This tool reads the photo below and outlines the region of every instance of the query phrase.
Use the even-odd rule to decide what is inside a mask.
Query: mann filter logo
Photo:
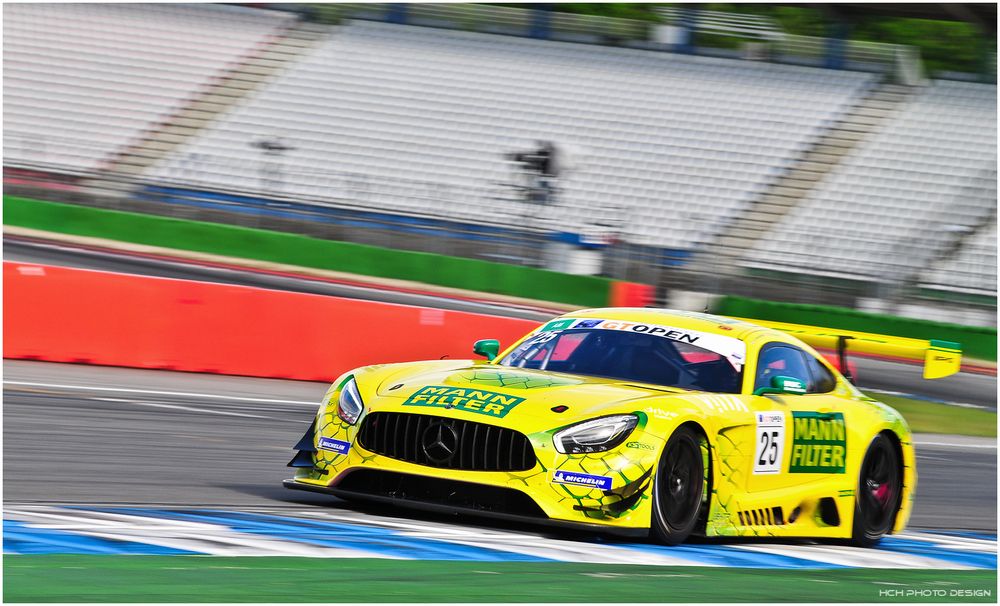
[[[441,386],[426,386],[411,395],[402,405],[407,406],[420,406],[456,409],[499,418],[503,418],[512,409],[524,400],[524,398],[482,390]]]
[[[579,473],[560,471],[555,472],[552,479],[554,483],[578,485],[587,486],[604,490],[610,490],[612,486],[612,478],[605,476],[601,476]]]
[[[846,445],[846,430],[842,413],[793,412],[793,441],[789,469],[789,473],[845,473]]]

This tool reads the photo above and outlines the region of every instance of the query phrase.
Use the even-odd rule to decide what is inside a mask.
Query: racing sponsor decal
[[[725,394],[702,394],[702,402],[707,406],[720,413],[729,412],[749,412],[746,404],[737,396]]]
[[[636,441],[631,441],[626,444],[627,448],[652,451],[656,449],[651,445]]]
[[[781,472],[783,457],[783,451],[785,439],[785,416],[783,411],[756,412],[756,436],[753,474],[777,474]]]
[[[485,415],[497,418],[503,418],[512,409],[525,399],[521,397],[512,396],[484,390],[443,386],[425,386],[413,394],[403,402],[403,406],[421,406],[454,409]]]
[[[789,469],[789,473],[845,473],[846,447],[846,428],[842,413],[793,412],[793,441]]]
[[[801,381],[792,377],[791,379],[784,379],[782,382],[782,387],[786,392],[800,394],[806,394],[806,389],[805,384]]]
[[[334,452],[338,454],[345,455],[347,454],[350,448],[350,443],[345,441],[335,439],[326,437],[320,437],[318,447],[319,449]]]
[[[671,420],[678,416],[677,412],[669,411],[665,411],[661,409],[653,407],[648,407],[643,410],[644,412],[659,419],[666,420]]]
[[[550,321],[541,328],[538,332],[546,332],[562,330],[570,328],[576,320],[572,318],[562,319]]]
[[[539,336],[569,329],[595,329],[623,331],[655,336],[679,342],[692,344],[725,357],[739,371],[745,360],[746,347],[742,340],[727,336],[688,330],[662,325],[602,319],[583,319],[565,318],[551,321],[538,330]]]
[[[558,470],[553,473],[552,482],[554,483],[586,486],[603,490],[610,490],[612,486],[612,478],[606,476],[602,476]]]

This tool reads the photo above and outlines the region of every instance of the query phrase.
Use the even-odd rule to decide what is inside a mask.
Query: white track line
[[[214,555],[235,555],[248,556],[285,555],[315,557],[372,557],[402,559],[398,556],[367,552],[363,549],[324,546],[237,531],[222,523],[157,518],[155,511],[142,515],[26,505],[8,508],[5,516],[37,527],[109,539],[126,540]],[[688,557],[621,546],[557,539],[530,532],[523,533],[481,528],[473,528],[345,512],[302,510],[291,516],[303,520],[344,521],[373,528],[383,528],[399,536],[507,552],[566,562],[684,566],[714,566]],[[974,567],[921,555],[834,545],[763,544],[726,546],[744,551],[792,557],[800,560],[858,568],[938,569],[969,569]],[[899,538],[925,541],[956,552],[996,553],[996,540],[912,532],[901,534]],[[265,508],[256,513],[289,516],[289,510]]]
[[[345,548],[334,548],[234,531],[222,524],[167,519],[137,515],[83,510],[68,510],[52,507],[40,507],[8,509],[7,517],[43,528],[110,539],[127,540],[214,555],[239,555],[248,556],[287,555],[317,557],[376,557],[399,559],[375,553]],[[407,537],[519,554],[559,561],[602,564],[631,564],[669,566],[715,566],[668,554],[646,553],[622,547],[548,539],[539,536],[481,529],[469,530],[416,523],[397,523],[379,519],[381,526]],[[343,519],[339,516],[315,516],[324,519]],[[376,526],[369,519],[368,527]]]
[[[929,557],[855,547],[828,545],[732,545],[732,547],[743,550],[792,557],[807,560],[856,568],[930,569],[975,569],[975,568]]]
[[[30,510],[7,510],[4,516],[36,527],[107,539],[129,541],[219,556],[298,556],[332,558],[368,558],[401,559],[378,553],[346,548],[328,547],[235,531],[223,525],[81,510],[60,510],[56,508],[38,508]]]
[[[670,566],[717,566],[709,563],[703,564],[688,559],[667,554],[643,553],[631,548],[555,539],[531,532],[513,532],[484,528],[475,528],[376,516],[349,511],[339,512],[306,510],[296,511],[291,516],[287,510],[269,508],[256,512],[308,520],[315,519],[383,528],[404,536],[426,540],[440,541],[561,561],[608,564],[640,564]]]
[[[943,534],[938,534],[919,532],[908,532],[898,535],[901,538],[929,542],[952,549],[965,551],[988,552],[996,552],[998,545],[997,540],[983,539],[978,538]]]
[[[56,384],[20,381],[9,381],[5,380],[3,385],[13,385],[87,391],[97,391],[119,393],[134,393],[167,396],[193,397],[236,401],[304,405],[314,407],[318,407],[320,402],[312,402],[265,398],[260,398],[200,393],[151,390],[75,385]]]
[[[916,441],[916,447],[918,450],[922,447],[934,446],[941,447],[946,447],[952,449],[988,449],[997,450],[998,446],[995,444],[969,444],[940,442],[924,442]]]
[[[200,413],[242,417],[274,420],[274,418],[266,416],[222,411],[212,409],[198,408],[155,402],[147,402],[131,400],[125,400],[133,405],[182,410]]]
[[[632,548],[556,539],[533,533],[514,533],[481,528],[472,528],[373,516],[350,511],[317,511],[308,510],[292,512],[293,517],[311,518],[360,524],[389,528],[412,537],[453,542],[565,561],[605,563],[713,566],[682,557],[680,563],[667,563],[675,556],[640,551]],[[803,560],[854,567],[908,568],[971,568],[931,557],[848,547],[821,545],[727,545],[748,550],[793,557]],[[934,543],[958,551],[990,552],[996,550],[996,541],[963,537],[954,537],[923,533],[905,533],[896,536]],[[275,510],[266,512],[278,515],[291,515],[287,510]],[[894,562],[887,564],[888,558]]]
[[[943,400],[925,397],[915,394],[900,391],[886,390],[865,387],[863,391],[893,396],[898,396],[930,403],[943,404],[943,405],[992,411],[996,409],[989,406],[969,403]]]

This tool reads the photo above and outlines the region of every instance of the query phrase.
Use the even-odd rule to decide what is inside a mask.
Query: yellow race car
[[[809,344],[839,346],[840,357],[849,338],[876,348],[888,346],[926,359],[926,376],[944,376],[958,370],[960,355],[958,344],[897,339],[789,325],[779,330],[732,318],[669,310],[612,308],[572,312],[543,324],[501,353],[497,340],[476,341],[473,351],[487,360],[446,360],[367,366],[350,371],[331,385],[289,465],[297,471],[286,487],[449,512],[464,512],[631,535],[650,535],[666,544],[678,544],[691,535],[841,538],[866,546],[904,527],[911,513],[916,477],[914,450],[907,424],[895,410],[862,394]]]

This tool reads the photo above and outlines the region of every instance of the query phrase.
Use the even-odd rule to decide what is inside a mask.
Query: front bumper
[[[550,433],[526,435],[535,452],[535,466],[523,471],[490,471],[449,469],[419,464],[367,450],[358,438],[358,429],[342,422],[329,411],[320,416],[296,447],[300,451],[289,466],[298,467],[295,479],[284,483],[290,488],[409,505],[441,511],[461,511],[488,516],[600,529],[634,536],[647,534],[650,523],[652,479],[662,441],[637,427],[626,444],[607,452],[576,455],[560,454],[554,450]]]
[[[485,509],[469,505],[462,505],[403,498],[381,494],[306,483],[293,479],[285,479],[282,484],[286,488],[330,495],[349,500],[359,500],[404,507],[415,510],[437,513],[470,515],[476,517],[484,517],[533,525],[603,533],[632,538],[641,538],[648,535],[648,528],[623,527],[582,521],[559,520],[537,515],[525,515]],[[422,476],[410,476],[417,480],[423,480]]]

